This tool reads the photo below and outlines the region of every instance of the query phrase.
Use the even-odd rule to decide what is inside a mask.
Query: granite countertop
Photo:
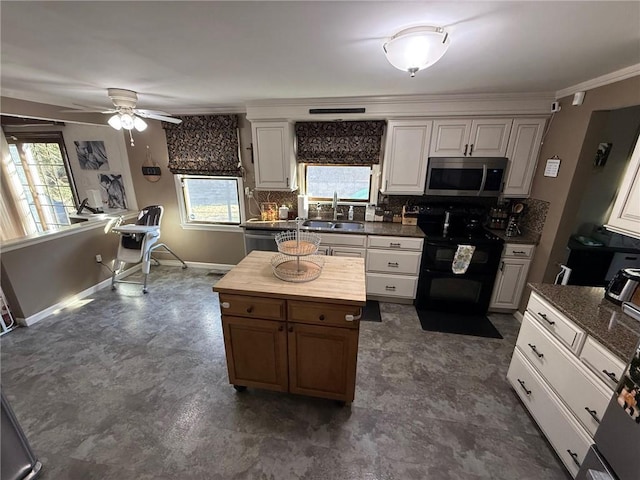
[[[598,287],[528,283],[532,290],[541,296],[577,325],[626,363],[632,356],[640,338],[640,322],[623,313],[621,307],[609,301],[604,298],[604,288]]]
[[[365,235],[382,235],[412,237],[424,238],[425,234],[419,227],[415,226],[402,225],[401,223],[383,222],[364,222],[364,230],[359,231],[337,230],[322,228],[318,228],[300,227],[306,231],[313,231],[331,233]],[[240,225],[242,228],[249,229],[272,230],[288,230],[296,228],[296,223],[293,219],[286,221],[254,221],[246,222]]]
[[[505,230],[488,229],[490,232],[503,239],[505,243],[520,244],[529,244],[538,245],[540,238],[540,234],[534,232],[524,231],[521,235],[517,236],[507,237]]]

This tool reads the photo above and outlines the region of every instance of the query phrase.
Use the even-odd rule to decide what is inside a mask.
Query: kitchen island
[[[326,257],[320,277],[312,281],[301,283],[286,282],[275,277],[270,262],[274,252],[253,251],[223,277],[212,289],[219,293],[229,381],[239,391],[253,387],[331,399],[350,404],[354,397],[359,329],[359,322],[366,299],[364,260],[360,258]]]

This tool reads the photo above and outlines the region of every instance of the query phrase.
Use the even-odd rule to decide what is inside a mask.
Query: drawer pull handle
[[[326,315],[322,314],[320,315],[319,316],[319,320],[323,321],[325,320],[325,316]]]
[[[539,358],[543,358],[544,356],[545,355],[541,353],[537,350],[536,346],[529,343],[528,345],[532,350],[538,357]]]
[[[396,287],[394,286],[385,286],[385,289],[391,291],[395,291]]]
[[[579,467],[581,466],[580,462],[578,460],[578,454],[574,452],[573,452],[569,449],[567,449],[567,451],[571,457],[574,463]]]
[[[596,410],[589,409],[589,407],[585,407],[585,409],[589,414],[598,424],[600,423],[600,419],[598,418]]]
[[[517,379],[518,382],[521,386],[524,391],[525,391],[526,395],[530,395],[532,392],[526,388],[525,382],[520,379]]]
[[[396,262],[388,262],[388,266],[391,267],[397,267],[400,265]]]
[[[293,326],[289,326],[288,328],[288,332],[293,332],[294,328],[293,330]]]
[[[253,311],[253,306],[249,306],[248,308],[247,306],[246,312],[248,313],[252,313]]]
[[[513,254],[520,255],[526,255],[526,252],[524,251],[514,251],[516,250],[512,251]]]
[[[391,242],[389,245],[390,247],[397,248],[401,247],[401,243],[395,243]]]
[[[230,308],[230,303],[228,302],[222,302],[221,305],[221,307],[226,309]]]
[[[555,325],[555,321],[552,321],[548,319],[546,314],[541,312],[538,312],[538,315],[542,318],[550,325]]]
[[[359,320],[361,319],[363,310],[361,308],[359,312],[356,316],[349,314],[345,315],[345,320],[351,322],[355,320]]]
[[[616,376],[615,373],[611,372],[609,372],[605,369],[603,369],[602,372],[606,375],[613,381],[616,383],[620,382],[619,381]]]
[[[463,154],[465,156],[467,155],[468,145],[469,144],[465,144],[465,146]]]

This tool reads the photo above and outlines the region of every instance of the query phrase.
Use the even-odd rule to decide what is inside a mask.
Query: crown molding
[[[537,93],[471,94],[420,95],[400,96],[321,98],[299,99],[264,100],[247,102],[247,119],[252,120],[330,120],[387,119],[444,116],[511,115],[550,115],[550,103],[555,99],[553,92]],[[365,114],[309,114],[309,108],[345,108],[354,106],[366,108]]]
[[[555,95],[555,99],[558,99],[572,95],[580,91],[586,91],[617,82],[636,76],[640,75],[640,63],[639,63],[610,73],[557,91]]]

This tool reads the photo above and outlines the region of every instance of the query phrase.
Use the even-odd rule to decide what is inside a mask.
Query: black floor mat
[[[503,337],[485,315],[466,315],[453,313],[422,310],[417,310],[421,326],[423,330],[474,336],[502,339]]]
[[[381,322],[381,316],[379,306],[379,302],[374,300],[367,300],[366,305],[364,309],[361,321],[366,321]]]

